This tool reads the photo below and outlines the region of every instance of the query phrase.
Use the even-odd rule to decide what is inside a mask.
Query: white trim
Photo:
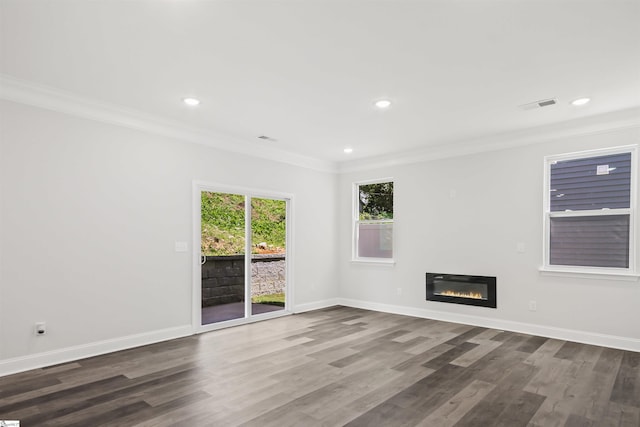
[[[338,298],[332,298],[330,299],[322,300],[308,303],[298,304],[294,306],[293,311],[296,314],[315,310],[322,309],[338,305],[340,305]]]
[[[547,268],[549,265],[549,251],[548,249],[550,245],[550,230],[549,226],[550,220],[548,213],[550,210],[550,163],[545,156],[543,159],[543,184],[542,191],[543,195],[542,222],[543,227],[542,238],[543,242],[541,250],[542,252],[542,268]]]
[[[628,145],[602,148],[598,149],[593,149],[575,152],[557,154],[545,156],[544,158],[547,163],[562,161],[579,159],[603,156],[607,155],[625,153],[637,150],[638,144],[630,144]]]
[[[633,281],[637,280],[636,259],[636,245],[637,239],[636,232],[637,204],[638,144],[632,144],[623,146],[612,147],[551,155],[544,157],[543,195],[543,229],[542,266],[539,270],[544,275],[563,275],[568,277],[589,278],[592,274],[596,277],[617,280],[626,280]],[[550,210],[550,166],[560,161],[582,159],[622,153],[631,153],[630,198],[630,208],[569,211],[560,211],[554,212]],[[608,268],[554,265],[550,264],[550,220],[554,217],[607,216],[608,216],[613,215],[629,215],[629,268]]]
[[[294,280],[294,266],[293,257],[295,253],[294,239],[295,227],[294,202],[295,199],[293,194],[288,194],[286,198],[286,217],[287,219],[285,227],[286,249],[285,276],[285,309],[293,312],[293,307],[295,291]]]
[[[238,186],[224,184],[215,182],[199,180],[192,180],[193,184],[200,186],[205,191],[231,193],[242,195],[249,195],[250,197],[261,198],[269,198],[279,200],[293,199],[293,194],[289,193],[260,189]]]
[[[545,143],[566,138],[594,135],[615,131],[640,127],[640,107],[627,109],[581,118],[545,126],[540,126],[513,132],[491,135],[475,139],[462,140],[423,147],[418,149],[347,161],[339,163],[337,172],[341,174],[366,171],[390,167],[424,162],[448,158],[452,158],[479,153],[490,152]]]
[[[176,327],[111,339],[39,353],[7,359],[0,361],[0,376],[8,375],[29,370],[50,366],[123,350],[189,336],[193,334],[191,325]]]
[[[284,309],[250,316],[251,317],[245,317],[203,325],[196,331],[196,334],[204,333],[236,326],[244,325],[266,320],[287,316],[293,314],[292,311]]]
[[[291,307],[295,287],[293,271],[294,257],[293,236],[294,230],[294,212],[293,208],[294,194],[260,189],[229,185],[199,180],[192,180],[193,249],[192,266],[192,327],[193,333],[201,333],[232,326],[244,324],[292,314]],[[255,315],[251,314],[251,298],[245,298],[245,317],[206,325],[201,324],[202,313],[201,304],[201,273],[200,260],[201,234],[201,195],[202,191],[241,195],[245,197],[245,218],[251,218],[251,206],[249,202],[251,198],[263,198],[275,200],[283,200],[286,204],[286,252],[285,275],[286,279],[285,306],[283,310]],[[251,283],[251,262],[245,262],[245,295],[250,295]],[[245,220],[245,235],[249,237],[245,239],[245,256],[251,254],[251,235],[250,222]]]
[[[364,180],[360,180],[356,182],[353,183],[356,185],[363,185],[376,184],[390,182],[395,182],[393,177],[389,176],[387,177]]]
[[[366,265],[377,265],[382,266],[393,267],[396,263],[395,259],[377,258],[358,258],[350,260],[350,263],[355,265],[359,264]]]
[[[638,200],[637,196],[639,191],[638,184],[638,168],[639,164],[638,157],[638,144],[635,144],[631,151],[631,173],[630,204],[632,211],[630,214],[630,263],[629,267],[630,271],[637,273],[637,254],[638,230],[637,226],[638,216],[637,210],[638,206]]]
[[[77,95],[70,92],[20,79],[0,73],[0,99],[20,103],[97,121],[214,147],[226,151],[262,158],[329,173],[348,173],[416,163],[479,153],[496,151],[547,142],[563,138],[600,134],[613,131],[640,127],[640,108],[636,107],[567,121],[559,123],[473,139],[454,141],[391,154],[339,162],[327,161],[271,147],[266,148],[258,142],[246,140],[211,130],[196,129],[185,124]]]
[[[192,285],[191,289],[192,303],[192,329],[193,333],[197,333],[201,328],[202,311],[201,306],[201,284],[202,280],[201,259],[201,191],[203,191],[204,185],[201,181],[192,181],[192,231],[193,235],[192,240]]]
[[[345,306],[383,312],[424,318],[509,331],[551,338],[632,351],[640,352],[640,339],[603,334],[589,332],[506,320],[502,319],[461,314],[411,307],[393,305],[352,299],[338,298],[338,304]]]
[[[588,332],[484,317],[444,312],[419,308],[393,305],[345,298],[333,298],[296,305],[292,312],[273,312],[277,315],[265,316],[259,320],[321,309],[339,305],[376,311],[431,319],[517,332],[546,337],[632,351],[640,351],[640,339]],[[178,327],[171,328],[59,349],[0,361],[0,377],[43,367],[80,360],[86,358],[193,335],[191,324]],[[227,323],[224,327],[233,326]]]
[[[244,201],[245,205],[244,220],[245,225],[244,236],[245,243],[244,254],[244,283],[245,287],[244,292],[244,308],[245,318],[252,318],[252,309],[251,292],[252,288],[251,277],[252,259],[251,254],[253,242],[252,237],[252,210],[251,197],[244,193]],[[289,307],[285,307],[286,310]]]
[[[604,279],[622,281],[638,281],[640,274],[630,273],[625,269],[613,269],[607,270],[603,268],[594,268],[590,269],[586,268],[581,269],[575,268],[561,268],[558,266],[557,268],[541,267],[539,269],[540,274],[544,276],[552,276],[569,277],[585,279]]]
[[[372,179],[352,182],[352,235],[351,244],[352,248],[351,255],[351,262],[365,264],[378,264],[395,265],[396,244],[395,219],[395,181],[393,177],[387,177],[385,178]],[[392,182],[394,186],[394,218],[390,220],[389,219],[379,220],[359,220],[359,186],[364,185]],[[392,258],[359,257],[357,252],[359,233],[359,224],[363,223],[388,223],[392,224]]]
[[[20,79],[7,75],[0,74],[0,99],[29,105],[87,119],[150,133],[170,138],[174,138],[227,151],[329,173],[336,173],[337,163],[298,154],[271,146],[266,146],[260,142],[236,137],[232,135],[209,129],[196,128],[188,124],[108,103],[76,95],[70,92]]]
[[[588,217],[597,216],[625,215],[632,215],[632,209],[628,208],[613,208],[611,209],[588,210],[572,211],[559,211],[547,212],[548,216],[553,218],[560,217],[573,217],[590,216]]]

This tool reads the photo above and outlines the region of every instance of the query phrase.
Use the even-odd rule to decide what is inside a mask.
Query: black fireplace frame
[[[477,276],[454,274],[430,273],[426,273],[426,301],[433,301],[485,307],[492,308],[497,308],[496,281],[496,277],[492,276]],[[434,293],[434,283],[437,277],[447,281],[453,282],[482,284],[487,286],[487,300],[452,296],[438,295]]]

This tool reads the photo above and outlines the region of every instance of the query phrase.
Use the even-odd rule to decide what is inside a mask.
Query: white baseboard
[[[298,313],[339,305],[396,314],[425,318],[516,332],[625,350],[640,352],[640,339],[594,333],[491,318],[410,307],[343,298],[333,298],[314,302],[296,305],[293,312]],[[0,377],[16,373],[81,359],[192,335],[194,330],[190,324],[178,327],[107,340],[46,352],[3,360],[0,361]]]
[[[35,354],[3,360],[0,360],[0,376],[3,376],[25,371],[68,362],[85,358],[150,344],[191,335],[194,333],[191,324],[179,327],[171,328],[145,333],[91,343]]]
[[[0,360],[0,377],[20,372],[49,366],[118,351],[191,335],[195,332],[191,324],[179,327],[172,328],[107,340],[70,347],[8,359]],[[296,305],[292,313],[298,313],[325,308],[338,305],[338,300],[334,298],[314,302]]]
[[[431,310],[419,308],[393,305],[352,299],[338,298],[337,303],[344,306],[431,319],[509,331],[523,333],[557,339],[626,350],[640,352],[640,339],[630,338],[554,327],[490,318]]]
[[[300,313],[308,311],[316,310],[338,305],[341,305],[338,298],[333,298],[329,299],[308,303],[300,304],[295,305],[294,310],[293,308],[293,313]]]

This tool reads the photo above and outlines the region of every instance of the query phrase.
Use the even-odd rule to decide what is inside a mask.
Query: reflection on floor
[[[207,324],[225,321],[244,317],[244,302],[238,302],[236,303],[232,303],[206,307],[202,307],[202,325]],[[284,307],[275,305],[265,304],[251,304],[252,308],[252,314],[255,315],[284,309]]]

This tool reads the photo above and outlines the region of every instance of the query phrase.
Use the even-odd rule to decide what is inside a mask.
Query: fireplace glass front
[[[430,301],[436,301],[496,308],[497,306],[496,291],[496,278],[489,276],[479,276],[427,273],[426,276],[426,299]]]

